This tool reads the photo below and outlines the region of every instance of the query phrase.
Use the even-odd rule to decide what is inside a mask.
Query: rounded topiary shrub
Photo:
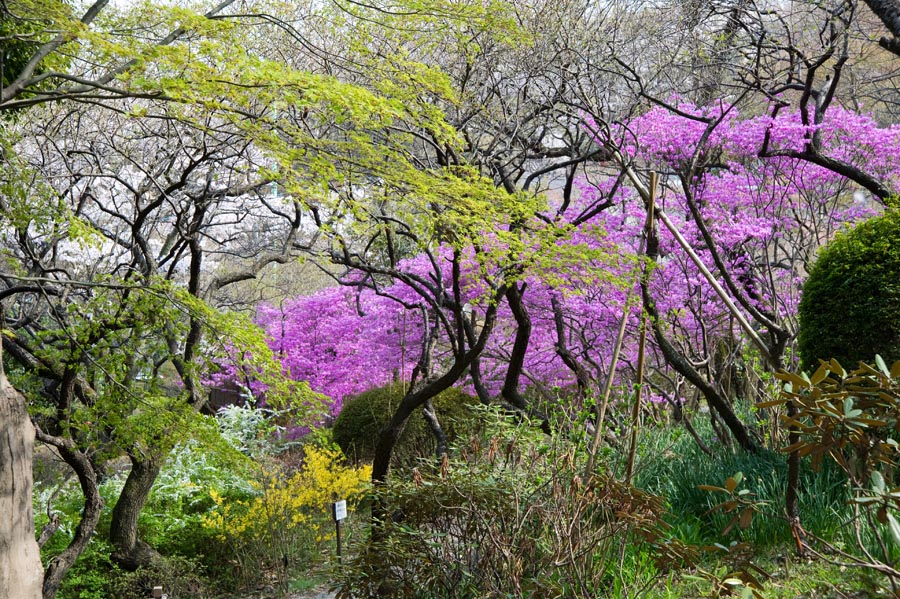
[[[332,432],[334,440],[349,458],[356,460],[372,460],[380,430],[387,424],[403,397],[405,389],[399,382],[388,385],[369,390],[346,400],[333,426]],[[432,401],[443,429],[451,440],[460,433],[464,422],[471,417],[469,407],[478,403],[477,399],[456,388],[450,388],[437,396]],[[415,412],[409,419],[394,452],[395,461],[404,462],[412,458],[432,455],[435,450],[435,440],[426,422],[419,412]]]
[[[819,359],[836,358],[846,369],[854,368],[859,361],[872,362],[877,353],[888,363],[900,359],[900,211],[895,210],[868,220],[848,232],[839,235],[822,250],[805,283],[799,310],[799,330],[798,345],[802,369],[816,369]]]

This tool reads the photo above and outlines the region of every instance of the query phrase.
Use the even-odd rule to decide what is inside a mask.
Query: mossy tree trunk
[[[131,455],[132,468],[128,476],[112,513],[109,538],[115,549],[112,558],[118,565],[127,570],[135,570],[139,567],[148,565],[159,554],[138,536],[138,519],[164,461],[164,456],[153,453],[147,456]]]

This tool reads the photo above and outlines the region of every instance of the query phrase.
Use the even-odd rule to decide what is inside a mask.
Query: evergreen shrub
[[[862,361],[871,362],[878,353],[888,364],[900,358],[900,211],[894,210],[880,216],[867,220],[848,232],[839,235],[822,250],[803,288],[803,295],[799,308],[799,330],[798,345],[802,369],[815,370],[820,360],[834,359],[850,368]]]
[[[363,461],[372,460],[380,430],[386,425],[404,396],[405,388],[400,382],[372,389],[346,400],[333,426],[333,439],[351,460]],[[451,441],[460,433],[466,420],[471,418],[469,407],[478,403],[477,399],[456,388],[450,388],[438,395],[432,401],[443,429]],[[435,451],[435,439],[423,417],[417,413],[410,417],[395,450],[395,458],[401,462],[411,458],[428,456]]]

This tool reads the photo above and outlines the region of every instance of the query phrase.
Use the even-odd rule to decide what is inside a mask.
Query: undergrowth
[[[720,485],[728,478],[739,472],[743,475],[742,488],[749,489],[761,509],[748,528],[734,527],[726,540],[748,542],[761,548],[790,544],[792,539],[784,514],[784,500],[787,465],[785,455],[766,449],[753,453],[732,449],[717,442],[710,428],[701,426],[697,428],[713,452],[712,456],[705,454],[688,434],[673,435],[671,430],[646,431],[635,481],[638,486],[666,498],[669,512],[668,521],[677,537],[686,542],[702,545],[722,541],[722,533],[732,516],[720,511],[709,512],[721,499],[714,494],[700,489],[700,485]],[[850,517],[848,506],[849,495],[846,476],[830,463],[825,463],[818,472],[804,464],[801,471],[799,504],[804,528],[815,535],[830,539],[840,537],[845,523]]]

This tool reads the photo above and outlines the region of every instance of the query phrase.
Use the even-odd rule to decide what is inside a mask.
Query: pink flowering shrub
[[[878,212],[872,203],[843,177],[821,167],[785,156],[759,157],[768,134],[768,150],[802,149],[809,130],[794,112],[742,119],[735,108],[721,104],[701,109],[676,99],[678,111],[703,118],[721,119],[697,153],[708,123],[657,106],[610,134],[618,136],[625,156],[664,175],[659,203],[712,271],[716,269],[708,243],[691,214],[682,185],[688,184],[716,249],[741,291],[757,308],[794,331],[801,284],[818,248],[842,227]],[[533,325],[524,371],[526,381],[547,388],[572,386],[575,377],[558,355],[560,338],[552,303],[562,307],[562,336],[570,351],[600,379],[608,369],[619,322],[626,312],[628,330],[619,375],[627,379],[634,365],[640,301],[634,289],[639,246],[645,215],[642,201],[630,187],[614,185],[615,177],[592,176],[592,182],[581,180],[569,205],[550,202],[549,211],[558,213],[556,224],[566,227],[549,259],[523,255],[526,305]],[[412,286],[396,281],[378,293],[364,287],[334,287],[275,306],[260,306],[256,321],[264,327],[286,371],[332,399],[332,413],[337,415],[345,397],[410,375],[422,343],[422,298]],[[668,333],[688,357],[703,359],[721,338],[734,343],[742,334],[708,283],[666,230],[660,232],[660,259],[650,284]],[[900,127],[878,127],[870,117],[833,106],[819,130],[828,153],[895,183],[900,175]],[[490,392],[499,392],[517,328],[508,306],[501,306],[497,326],[482,357],[482,369]],[[472,252],[462,274],[462,286],[477,316],[484,294],[478,264]],[[422,257],[404,262],[404,271],[451,286],[448,268],[437,274],[429,260]],[[695,154],[703,158],[704,171],[686,183],[678,175]],[[592,206],[606,201],[611,205],[586,220]],[[665,368],[651,343],[651,360],[658,368]],[[600,130],[588,121],[589,131]]]

